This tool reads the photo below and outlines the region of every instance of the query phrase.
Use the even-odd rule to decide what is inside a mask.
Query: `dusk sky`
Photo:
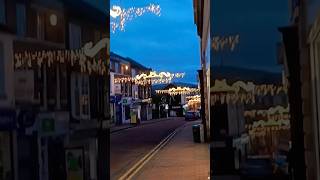
[[[200,67],[199,52],[199,39],[196,32],[196,27],[194,23],[193,10],[193,4],[192,0],[111,0],[110,6],[119,5],[124,8],[135,7],[143,7],[152,3],[161,5],[161,16],[159,17],[153,14],[146,14],[126,23],[125,32],[117,30],[115,33],[111,33],[111,51],[125,57],[129,57],[150,68],[157,71],[186,72],[186,77],[180,81],[196,83],[197,79],[197,71]],[[282,68],[277,64],[276,43],[281,41],[281,35],[277,29],[288,24],[289,15],[288,10],[288,2],[280,0],[259,1],[253,0],[222,0],[214,1],[212,12],[214,15],[214,19],[212,27],[215,35],[219,35],[240,34],[240,43],[234,52],[225,52],[214,55],[213,63],[217,65],[221,65],[221,59],[223,59],[223,65],[230,66],[234,66],[278,72]]]
[[[124,57],[129,57],[146,66],[158,71],[181,72],[187,73],[184,79],[179,79],[180,82],[197,83],[197,70],[200,69],[199,48],[199,40],[194,22],[193,11],[193,0],[110,0],[110,8],[114,5],[119,5],[123,8],[136,7],[144,7],[152,3],[161,5],[161,15],[160,17],[153,14],[146,14],[126,23],[125,32],[117,30],[115,33],[111,33],[111,51],[116,53]]]
[[[281,66],[277,65],[276,43],[281,41],[281,35],[277,28],[288,25],[289,17],[288,6],[288,1],[284,0],[270,0],[266,1],[248,0],[221,0],[219,1],[215,1],[212,10],[214,17],[211,28],[214,32],[214,35],[225,36],[236,34],[240,34],[240,42],[234,52],[222,52],[215,54],[212,62],[216,65],[221,65],[221,60],[223,61],[223,65],[230,66],[243,67],[253,69],[259,69],[276,72],[280,70]]]

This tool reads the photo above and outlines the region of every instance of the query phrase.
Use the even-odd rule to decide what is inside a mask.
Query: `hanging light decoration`
[[[188,106],[191,106],[196,105],[201,103],[201,96],[199,95],[193,95],[195,96],[190,96],[186,97]]]
[[[137,8],[133,7],[126,9],[119,6],[114,5],[110,10],[110,15],[112,18],[111,23],[110,21],[111,27],[111,29],[113,33],[118,29],[122,31],[126,30],[125,29],[125,24],[129,21],[133,20],[133,19],[141,16],[145,14],[146,13],[150,13],[160,16],[161,12],[161,10],[160,5],[152,4],[149,5],[145,7],[141,7]]]
[[[201,91],[197,88],[182,87],[178,87],[176,88],[171,88],[167,90],[156,90],[157,95],[158,94],[162,94],[177,95],[186,95],[199,93]]]
[[[224,36],[216,36],[212,38],[212,47],[214,51],[223,51],[223,50],[228,48],[229,49],[232,51],[234,51],[235,47],[239,44],[240,38],[241,37],[237,34],[238,35]]]
[[[169,83],[171,82],[173,78],[183,78],[185,74],[186,73],[178,73],[162,72],[158,73],[155,71],[153,71],[148,74],[143,73],[136,76],[132,78],[133,77],[117,78],[113,81],[118,84],[119,83],[132,83],[141,85],[160,84],[164,84]]]

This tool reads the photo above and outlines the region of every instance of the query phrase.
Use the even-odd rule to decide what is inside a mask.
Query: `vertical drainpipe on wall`
[[[203,70],[198,70],[200,85],[201,102],[201,109],[200,111],[202,122],[204,129],[203,128],[204,136],[204,140],[206,143],[208,139],[207,136],[207,126],[205,112],[205,106],[204,91],[204,87]]]

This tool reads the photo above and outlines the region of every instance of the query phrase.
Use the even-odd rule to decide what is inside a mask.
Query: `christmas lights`
[[[158,94],[162,94],[177,95],[186,95],[198,93],[200,92],[200,90],[196,88],[182,87],[179,87],[175,88],[171,88],[167,90],[156,90],[157,95]]]
[[[173,78],[183,78],[185,74],[186,73],[176,73],[162,72],[158,73],[155,71],[153,71],[148,74],[143,73],[138,75],[133,78],[131,77],[121,78],[117,78],[113,81],[116,83],[133,83],[142,85],[157,84],[164,84],[169,83],[171,82]]]
[[[110,10],[110,15],[112,18],[111,23],[110,21],[112,31],[113,33],[118,29],[122,31],[124,31],[126,22],[133,20],[133,19],[141,16],[146,13],[150,13],[160,16],[161,10],[160,5],[150,4],[149,6],[137,8],[133,7],[126,9],[119,6],[113,6]]]
[[[93,72],[104,75],[106,72],[106,64],[101,59],[97,60],[90,58],[86,56],[83,49],[78,49],[76,50],[47,50],[30,52],[26,51],[14,54],[14,65],[15,69],[26,68],[31,68],[35,66],[41,67],[44,63],[50,68],[54,63],[66,63],[72,66],[79,66],[82,73],[87,73],[91,74]]]
[[[235,35],[233,36],[229,36],[223,37],[217,36],[213,37],[212,42],[212,48],[216,51],[225,50],[223,49],[228,48],[232,51],[234,51],[236,45],[240,43],[239,42],[240,36],[239,35]]]

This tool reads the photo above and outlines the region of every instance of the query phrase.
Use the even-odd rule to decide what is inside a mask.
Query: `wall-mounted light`
[[[51,14],[50,17],[50,23],[52,26],[56,26],[57,24],[57,15],[55,14]]]
[[[126,65],[125,68],[127,71],[129,67]]]

